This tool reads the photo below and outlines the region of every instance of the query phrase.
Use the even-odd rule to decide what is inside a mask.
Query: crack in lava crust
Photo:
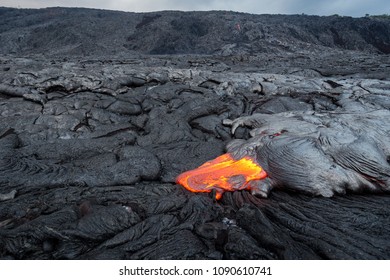
[[[214,188],[216,191],[216,198],[217,200],[221,198],[223,193],[227,191],[246,190],[252,190],[256,184],[249,184],[249,182],[257,181],[266,178],[267,174],[260,165],[258,165],[251,157],[246,156],[236,161],[229,153],[227,153],[207,162],[195,169],[182,173],[177,177],[176,182],[192,192],[211,192]]]

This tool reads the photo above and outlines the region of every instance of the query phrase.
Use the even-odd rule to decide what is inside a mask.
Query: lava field
[[[318,60],[308,57],[304,65],[287,65],[288,57],[275,56],[273,62],[263,57],[253,62],[242,56],[142,56],[126,59],[50,59],[39,56],[23,57],[4,56],[0,58],[1,75],[0,84],[0,258],[7,259],[390,259],[390,123],[390,105],[389,56],[359,56],[340,54],[337,66],[325,68]],[[226,153],[237,159],[249,156],[267,172],[267,178],[258,178],[248,185],[235,175],[230,178],[234,189],[221,192],[217,185],[200,186],[202,192],[191,192],[176,182],[178,176]],[[349,64],[346,58],[359,60]]]

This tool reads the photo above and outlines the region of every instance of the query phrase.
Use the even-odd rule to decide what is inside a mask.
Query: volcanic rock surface
[[[83,59],[79,50],[90,51],[89,47],[80,47],[76,54],[63,50],[47,45],[51,53],[40,55],[38,49],[13,38],[15,30],[3,31],[1,39],[7,34],[8,46],[15,44],[16,55],[11,55],[4,44],[0,65],[0,258],[6,259],[390,259],[390,196],[386,189],[389,185],[389,153],[390,57],[370,42],[354,51],[332,46],[317,46],[290,52],[275,47],[272,54],[238,51],[223,55],[198,49],[210,55],[147,55],[152,49],[146,49],[143,54],[116,57],[108,52],[105,57],[92,53]],[[308,123],[338,140],[338,150],[331,150],[333,141],[327,140],[336,165],[360,174],[377,187],[376,192],[365,188],[324,198],[318,193],[292,188],[285,179],[263,199],[246,191],[228,192],[217,202],[213,193],[191,193],[174,182],[178,175],[228,151],[240,152],[236,144],[252,144],[257,135],[267,135],[272,143],[286,136],[284,131],[299,133],[307,127],[297,125],[297,121]],[[162,18],[154,14],[132,14],[137,29],[150,28]],[[270,151],[273,160],[282,165],[291,159],[291,154],[281,147]],[[355,145],[357,150],[340,148],[347,134],[367,136]],[[191,17],[196,23],[197,13],[168,13],[181,26],[182,17]],[[184,24],[184,28],[204,34],[205,30]],[[119,13],[91,11],[105,17]],[[270,178],[276,173],[264,162]],[[139,39],[131,41],[140,48],[145,43]],[[48,20],[42,20],[42,28],[51,28]],[[21,11],[21,13],[39,14],[43,11]],[[108,37],[102,39],[102,44],[108,46]],[[305,170],[319,167],[311,163]],[[345,187],[337,184],[331,186],[337,189]],[[12,12],[3,8],[2,15]],[[389,40],[385,38],[382,43],[388,46]],[[359,19],[363,22],[378,19]],[[225,13],[243,18],[247,16]],[[385,19],[377,24],[388,24]],[[290,17],[292,22],[300,17]],[[301,161],[314,159],[302,157]]]
[[[131,53],[136,54],[215,54],[222,55],[268,53],[294,53],[305,50],[325,52],[335,49],[357,50],[374,53],[390,54],[390,21],[388,16],[373,16],[361,18],[344,17],[336,15],[325,17],[302,15],[255,15],[225,11],[191,12],[168,11],[149,13],[131,13],[125,12],[70,8],[26,9],[0,8],[0,53],[20,55],[30,54],[57,55],[122,55],[127,56]]]

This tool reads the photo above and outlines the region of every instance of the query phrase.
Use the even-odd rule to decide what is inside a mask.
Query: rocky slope
[[[0,53],[22,55],[36,54],[67,55],[125,55],[137,53],[150,54],[243,54],[320,51],[335,49],[357,50],[373,53],[390,53],[390,19],[383,17],[374,17],[356,18],[336,16],[325,17],[301,15],[256,15],[221,11],[199,12],[188,12],[170,11],[150,13],[130,13],[100,10],[67,8],[29,9],[20,9],[0,8]]]

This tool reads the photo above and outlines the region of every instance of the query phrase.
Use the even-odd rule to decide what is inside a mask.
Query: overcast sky
[[[37,8],[61,6],[62,7],[82,7],[139,12],[166,10],[229,10],[261,14],[265,13],[276,14],[295,14],[328,15],[337,14],[358,17],[368,14],[373,15],[386,14],[390,14],[390,0],[193,0],[189,1],[181,0],[0,0],[0,6],[26,8]]]

